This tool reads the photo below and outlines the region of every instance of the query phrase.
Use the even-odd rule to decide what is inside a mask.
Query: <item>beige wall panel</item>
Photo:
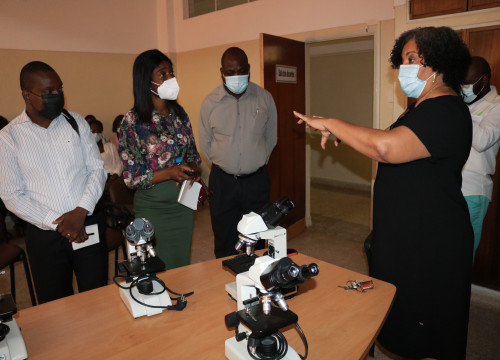
[[[136,55],[87,53],[14,50],[0,50],[0,78],[2,82],[0,89],[0,114],[11,120],[23,111],[24,107],[19,82],[19,74],[22,67],[30,61],[37,60],[45,62],[54,68],[61,78],[64,85],[66,108],[84,115],[91,113],[103,122],[105,136],[110,136],[112,121],[116,115],[127,112],[133,106],[132,83],[132,66]]]

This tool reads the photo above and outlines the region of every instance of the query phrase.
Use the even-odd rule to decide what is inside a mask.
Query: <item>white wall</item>
[[[136,54],[151,48],[158,48],[169,53],[186,51],[258,39],[261,32],[279,36],[357,24],[374,24],[379,21],[394,18],[393,0],[261,0],[184,20],[183,0],[0,0],[0,49],[15,49]]]
[[[393,0],[261,0],[188,19],[184,19],[182,0],[165,0],[173,3],[173,13],[169,13],[169,18],[175,20],[175,40],[170,42],[168,51],[180,52],[242,41],[258,39],[260,32],[280,36],[358,24],[375,24],[380,21],[394,18]]]

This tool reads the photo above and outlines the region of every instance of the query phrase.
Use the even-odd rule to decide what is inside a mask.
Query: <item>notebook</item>
[[[178,198],[178,202],[183,205],[188,207],[194,210],[197,210],[198,201],[201,185],[199,182],[193,182],[192,186],[189,189],[190,180],[185,180],[182,185]]]

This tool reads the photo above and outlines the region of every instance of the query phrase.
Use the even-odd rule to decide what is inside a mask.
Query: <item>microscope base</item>
[[[248,354],[247,345],[247,340],[243,340],[238,342],[235,337],[225,340],[225,355],[227,359],[232,360],[253,360],[251,356]],[[294,349],[289,346],[286,355],[281,359],[286,360],[301,360],[299,356]]]
[[[119,288],[120,295],[125,305],[134,318],[137,318],[145,315],[150,316],[158,314],[167,309],[157,308],[153,308],[142,305],[138,303],[131,297],[129,289]],[[132,289],[133,296],[138,300],[149,305],[166,307],[172,305],[172,303],[167,291],[165,291],[158,295],[147,295],[139,293],[137,286]],[[155,281],[153,281],[153,292],[160,292],[163,288]],[[127,287],[129,284],[125,283],[120,284]]]
[[[5,339],[0,342],[0,359],[11,360],[23,360],[28,358],[27,350],[19,327],[15,319],[13,319],[4,323],[5,325],[9,326],[10,330]]]

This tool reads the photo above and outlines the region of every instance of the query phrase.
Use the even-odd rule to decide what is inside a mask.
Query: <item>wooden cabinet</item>
[[[470,11],[475,10],[486,9],[484,8],[499,7],[500,5],[500,1],[498,0],[468,0],[468,10]]]
[[[415,19],[428,17],[442,15],[467,11],[467,0],[442,0],[438,1],[434,0],[410,0],[410,18]]]
[[[468,46],[472,56],[481,56],[487,60],[492,70],[491,77],[491,85],[495,85],[500,90],[500,47],[497,45],[500,44],[500,26],[489,26],[491,27],[486,27],[470,29],[464,31],[464,41]]]
[[[416,19],[463,12],[494,7],[500,7],[500,0],[410,0],[410,19]]]

